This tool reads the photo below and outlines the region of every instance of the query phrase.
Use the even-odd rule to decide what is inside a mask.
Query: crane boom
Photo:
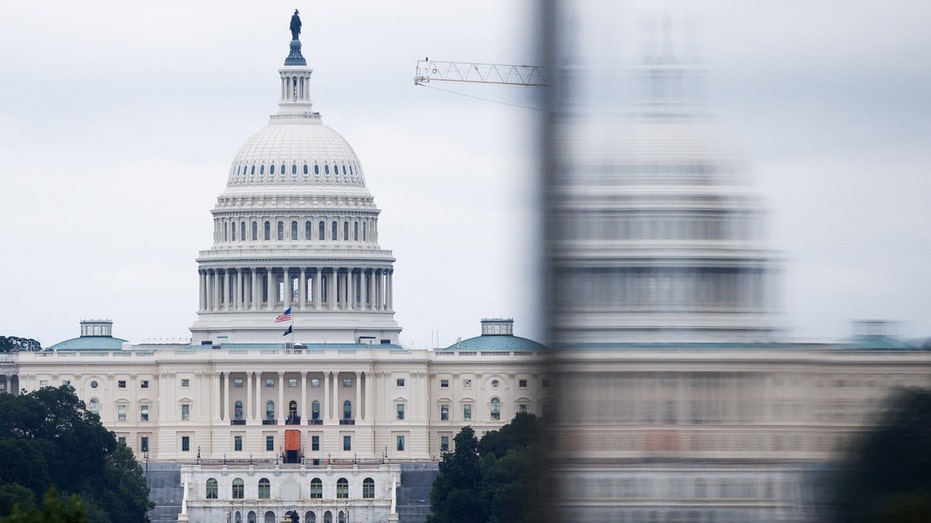
[[[415,85],[421,85],[436,81],[534,86],[545,86],[544,68],[540,66],[494,64],[459,62],[433,61],[426,58],[418,61],[414,81]]]

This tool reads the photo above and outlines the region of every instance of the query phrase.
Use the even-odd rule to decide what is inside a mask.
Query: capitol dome
[[[346,140],[334,130],[322,123],[321,119],[315,114],[298,120],[273,118],[270,124],[256,133],[245,142],[234,159],[231,168],[228,183],[228,188],[278,185],[304,186],[365,187],[365,182],[362,167],[355,152]]]
[[[393,253],[378,246],[378,219],[380,212],[365,185],[363,170],[355,151],[341,135],[324,124],[309,95],[312,70],[300,53],[301,42],[295,38],[280,74],[279,110],[271,116],[268,124],[245,141],[231,164],[227,184],[212,212],[214,224],[213,246],[199,253],[199,314],[191,330],[194,344],[216,346],[283,345],[287,344],[396,345],[400,329],[393,317]]]

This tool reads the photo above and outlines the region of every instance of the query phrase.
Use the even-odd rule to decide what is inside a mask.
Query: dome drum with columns
[[[400,329],[394,318],[392,299],[393,253],[378,247],[377,219],[380,212],[365,185],[363,169],[353,149],[344,138],[323,123],[320,114],[313,111],[309,89],[312,69],[304,65],[288,65],[278,70],[281,77],[279,111],[271,117],[268,125],[249,138],[233,160],[226,189],[214,209],[214,246],[198,255],[199,297],[198,317],[191,329],[193,343],[207,345],[291,342],[281,336],[286,326],[293,325],[293,340],[298,343],[397,344]],[[292,324],[274,323],[276,315],[291,307]],[[293,41],[287,64],[292,64],[295,52],[300,56],[300,44]]]

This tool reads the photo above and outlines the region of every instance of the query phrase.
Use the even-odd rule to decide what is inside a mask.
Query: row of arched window
[[[265,419],[272,420],[276,419],[275,402],[269,399],[266,403],[266,412]],[[234,420],[243,420],[243,402],[239,400],[234,402]],[[311,419],[316,420],[320,419],[320,403],[317,399],[311,402]],[[351,401],[347,400],[343,402],[343,419],[352,419],[352,406]],[[289,409],[291,418],[296,415],[296,402],[292,401]]]
[[[272,241],[273,238],[279,241],[293,240],[346,241],[369,241],[370,237],[375,242],[374,225],[372,219],[352,220],[345,220],[341,223],[337,220],[331,220],[328,225],[327,220],[304,220],[303,224],[297,220],[291,220],[289,224],[283,220],[279,220],[275,223],[269,220],[262,222],[255,220],[248,222],[244,220],[217,220],[217,242],[222,236],[222,241]]]
[[[279,522],[274,511],[267,511],[264,516],[263,523],[275,523]],[[317,523],[317,514],[313,511],[307,511],[304,516],[304,523]],[[338,509],[336,523],[347,523],[348,517],[346,512]],[[334,523],[332,511],[328,510],[323,512],[322,523]],[[254,511],[249,511],[246,516],[246,523],[258,523],[257,518],[257,513]],[[243,513],[238,510],[233,513],[232,523],[243,523]]]
[[[304,176],[308,176],[312,173],[315,177],[322,175],[326,177],[331,175],[355,178],[357,171],[353,164],[341,164],[324,162],[322,166],[316,162],[311,166],[306,163],[300,166],[296,163],[292,163],[290,166],[283,162],[279,164],[276,162],[272,162],[266,167],[266,163],[260,163],[242,164],[236,167],[235,176],[243,177],[248,176],[255,178],[255,176],[264,177],[266,173],[270,176],[286,176],[289,172],[292,176],[296,176],[300,173]]]
[[[245,481],[241,478],[234,478],[231,484],[231,499],[245,499]],[[267,478],[260,478],[257,485],[257,499],[271,499],[271,481]],[[319,478],[313,478],[309,485],[309,499],[323,499],[323,481]],[[349,480],[341,476],[336,482],[336,499],[349,499]],[[205,499],[219,499],[219,484],[216,478],[209,478],[206,483]],[[373,478],[367,476],[362,483],[362,499],[373,499],[375,495],[375,483]]]

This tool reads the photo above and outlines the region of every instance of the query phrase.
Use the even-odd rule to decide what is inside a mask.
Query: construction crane
[[[451,82],[476,83],[529,86],[546,86],[543,66],[490,64],[478,63],[433,61],[425,58],[417,61],[416,72],[414,80],[415,85],[423,85],[436,81]]]

